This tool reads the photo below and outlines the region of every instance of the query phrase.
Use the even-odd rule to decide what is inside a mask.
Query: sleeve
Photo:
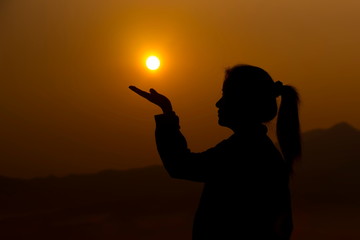
[[[170,176],[174,178],[182,179],[200,182],[205,182],[209,177],[215,161],[218,155],[218,147],[211,148],[204,152],[200,153],[193,153],[188,149],[186,140],[180,131],[179,118],[173,112],[168,114],[155,115],[156,127],[155,134],[157,149],[164,166]]]

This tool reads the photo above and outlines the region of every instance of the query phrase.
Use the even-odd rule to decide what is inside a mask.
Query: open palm
[[[141,90],[138,88],[134,86],[129,86],[130,89],[139,95],[143,97],[149,101],[155,104],[160,107],[163,111],[165,113],[173,112],[172,111],[172,106],[170,101],[167,97],[163,95],[158,93],[156,90],[152,89],[148,92]]]

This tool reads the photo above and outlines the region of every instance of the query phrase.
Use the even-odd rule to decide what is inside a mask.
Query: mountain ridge
[[[307,131],[302,134],[304,140],[309,141],[317,141],[318,138],[326,138],[330,137],[333,141],[337,141],[338,137],[355,137],[360,139],[360,130],[357,129],[348,123],[346,122],[340,122],[326,129],[321,128]],[[143,169],[154,168],[160,165],[150,165],[144,167],[125,169],[105,169],[94,173],[78,174],[74,173],[63,176],[50,175],[42,177],[23,178],[17,177],[12,177],[0,175],[0,181],[7,179],[29,180],[36,179],[57,179],[66,178],[74,176],[80,176],[99,175],[107,173],[117,173],[131,171],[135,171]],[[360,148],[360,140],[359,141],[359,150]]]

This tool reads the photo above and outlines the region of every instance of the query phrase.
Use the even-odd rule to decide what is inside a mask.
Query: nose
[[[223,100],[223,98],[220,98],[216,103],[216,107],[219,108],[221,107]]]

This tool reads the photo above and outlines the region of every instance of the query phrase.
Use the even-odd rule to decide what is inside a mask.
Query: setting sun
[[[153,70],[157,70],[160,66],[160,61],[158,57],[154,56],[149,56],[151,57],[148,57],[146,61],[146,66],[149,68],[147,69]]]

